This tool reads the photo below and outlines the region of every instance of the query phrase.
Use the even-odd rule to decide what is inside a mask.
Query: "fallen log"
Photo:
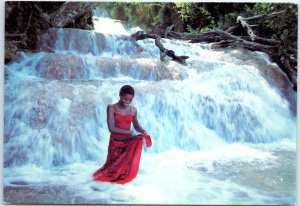
[[[210,43],[214,42],[218,42],[224,40],[217,32],[211,31],[213,32],[208,32],[197,35],[189,35],[183,38],[185,40],[189,40],[190,43],[194,43],[205,42]]]
[[[240,27],[240,24],[237,23],[236,25],[229,27],[226,31],[226,32],[231,33],[236,30]]]
[[[182,37],[182,35],[180,33],[168,30],[169,29],[160,29],[156,28],[156,29],[149,33],[154,34],[161,36],[164,36],[166,38],[168,38],[173,39],[171,38],[177,39],[181,39]],[[165,35],[167,31],[167,35],[166,37]]]
[[[262,38],[257,38],[257,41],[252,41],[247,37],[241,37],[233,35],[225,31],[218,29],[214,29],[213,31],[204,33],[197,35],[188,35],[178,38],[184,40],[188,40],[189,43],[196,43],[203,42],[212,43],[211,46],[213,48],[237,47],[242,47],[249,50],[254,51],[261,51],[273,56],[280,42],[275,41]],[[149,38],[155,39],[161,35],[153,34],[148,34],[138,32],[132,35],[138,40]],[[160,39],[158,41],[156,47],[163,48],[161,44],[159,43]],[[164,33],[167,31],[160,30],[159,34],[160,33]],[[165,53],[165,49],[159,49],[164,53]],[[266,44],[267,41],[270,44]]]
[[[256,42],[248,41],[237,36],[235,36],[219,29],[215,29],[214,31],[219,34],[222,38],[223,39],[228,41],[226,42],[229,48],[229,46],[231,46],[242,47],[249,50],[254,51],[261,51],[273,56],[277,47],[278,46],[273,46],[262,44]],[[223,48],[225,44],[226,43],[219,43],[218,41],[218,43],[214,43],[210,46],[213,48],[217,48],[220,46],[217,44],[220,44]]]
[[[139,31],[131,35],[136,41],[145,39],[150,38],[154,39],[158,36],[155,34],[146,34],[142,31]]]

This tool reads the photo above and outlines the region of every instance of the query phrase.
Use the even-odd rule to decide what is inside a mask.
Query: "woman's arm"
[[[134,108],[133,123],[132,121],[135,130],[141,133],[146,133],[146,132],[141,126],[138,121],[137,115],[137,111],[136,108],[132,107]]]
[[[127,134],[131,134],[132,136],[133,132],[129,130],[125,130],[117,127],[115,125],[114,113],[114,109],[113,105],[108,105],[107,108],[107,122],[108,128],[111,133],[114,132],[112,133]]]

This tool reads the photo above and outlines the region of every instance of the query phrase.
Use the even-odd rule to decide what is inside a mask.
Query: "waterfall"
[[[266,147],[284,141],[294,141],[296,137],[296,93],[292,90],[287,78],[280,70],[277,65],[271,62],[263,53],[246,51],[242,49],[227,49],[211,50],[209,44],[203,43],[190,44],[184,41],[162,39],[162,43],[166,48],[174,50],[176,54],[190,56],[185,66],[170,60],[162,63],[159,59],[159,49],[155,47],[154,40],[148,39],[136,41],[130,35],[134,30],[129,30],[119,21],[106,18],[94,17],[95,31],[87,31],[76,29],[50,29],[41,37],[40,52],[31,54],[21,53],[18,61],[5,66],[5,88],[4,162],[5,171],[10,171],[14,168],[32,166],[48,170],[52,170],[70,165],[104,161],[106,156],[109,134],[106,122],[106,109],[107,105],[118,101],[118,91],[123,84],[130,84],[135,88],[136,94],[132,103],[138,110],[139,122],[152,137],[153,147],[144,151],[146,159],[174,151],[192,160],[192,154],[200,152],[202,154],[238,145],[246,151],[252,151],[247,145]],[[114,26],[110,33],[102,31],[108,20],[110,25]],[[269,158],[270,154],[263,157]]]

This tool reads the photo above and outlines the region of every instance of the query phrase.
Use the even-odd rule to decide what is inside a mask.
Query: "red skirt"
[[[144,138],[146,141],[146,146],[150,147],[152,144],[150,136],[140,135],[132,137],[121,135],[111,134],[110,139],[108,150],[107,158],[105,164],[93,174],[93,180],[97,181],[101,181],[122,184],[128,183],[129,182],[136,177],[139,169],[140,160]]]

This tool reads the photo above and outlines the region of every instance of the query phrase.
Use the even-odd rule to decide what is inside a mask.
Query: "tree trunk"
[[[68,26],[73,22],[75,28],[87,29],[91,27],[88,22],[80,24],[77,23],[78,18],[89,17],[92,8],[96,6],[96,2],[52,2],[48,1],[44,2],[30,1],[7,1],[5,4],[5,63],[8,63],[16,57],[18,51],[28,51],[35,52],[38,48],[37,42],[40,35],[51,27],[64,27]]]
[[[63,27],[70,23],[74,22],[76,18],[77,18],[85,14],[91,10],[92,8],[96,6],[96,3],[94,2],[66,2],[58,9],[50,14],[50,19],[53,27],[58,27],[62,28]]]

